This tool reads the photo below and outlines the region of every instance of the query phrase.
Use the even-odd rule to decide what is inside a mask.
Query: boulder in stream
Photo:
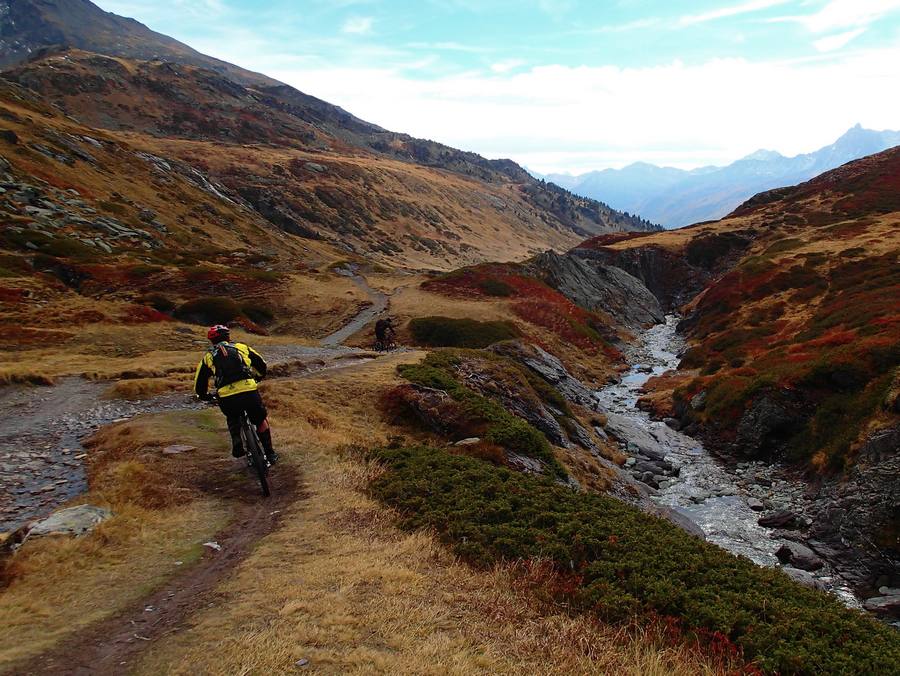
[[[784,564],[789,563],[794,567],[802,570],[811,571],[818,570],[824,566],[824,561],[818,556],[808,547],[802,544],[795,542],[786,542],[775,553],[776,557]]]
[[[796,514],[789,510],[778,510],[759,518],[758,525],[771,528],[785,528],[795,523],[797,518]]]

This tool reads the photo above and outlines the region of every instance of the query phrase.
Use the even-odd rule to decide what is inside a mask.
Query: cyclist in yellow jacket
[[[271,432],[267,417],[267,412],[258,390],[256,374],[262,379],[266,374],[267,366],[261,355],[244,343],[230,343],[230,329],[222,325],[217,325],[210,328],[207,335],[212,345],[198,364],[195,377],[195,392],[200,399],[208,401],[213,398],[208,392],[209,377],[214,377],[217,391],[218,405],[226,417],[232,441],[232,456],[241,458],[245,453],[240,432],[242,413],[246,411],[252,423],[256,426],[259,438],[270,464],[275,464],[278,458],[273,448]]]

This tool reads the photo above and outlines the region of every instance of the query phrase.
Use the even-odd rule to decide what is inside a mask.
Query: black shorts
[[[244,392],[220,398],[219,403],[220,408],[227,418],[236,418],[246,411],[252,423],[257,426],[261,424],[267,417],[267,411],[263,403],[260,395],[258,391],[254,391]]]

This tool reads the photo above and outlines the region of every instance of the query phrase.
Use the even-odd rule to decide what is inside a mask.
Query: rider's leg
[[[225,415],[227,420],[227,424],[232,442],[232,456],[237,458],[246,455],[241,436],[241,420],[240,418],[241,410],[236,401],[230,397],[224,397],[219,400],[220,408]]]

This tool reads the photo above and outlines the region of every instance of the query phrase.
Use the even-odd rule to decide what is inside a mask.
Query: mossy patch
[[[484,348],[501,341],[516,338],[521,334],[513,323],[505,321],[492,321],[482,322],[476,320],[434,316],[413,319],[408,326],[417,344],[430,347],[439,347]]]

